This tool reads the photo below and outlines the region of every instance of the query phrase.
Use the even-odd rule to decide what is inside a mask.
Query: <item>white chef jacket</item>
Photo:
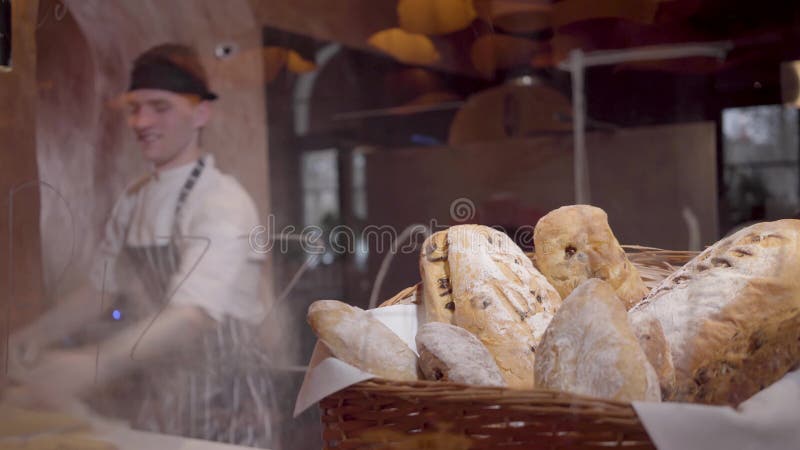
[[[263,259],[250,245],[249,234],[258,224],[258,216],[254,203],[240,184],[231,176],[222,173],[215,167],[213,155],[204,155],[205,166],[196,183],[190,191],[178,217],[176,231],[181,235],[175,242],[181,262],[167,282],[165,300],[170,305],[187,305],[199,307],[218,322],[227,316],[250,323],[259,323],[265,316],[260,264]],[[121,257],[125,246],[135,249],[167,245],[172,234],[178,196],[196,163],[192,162],[179,167],[153,173],[130,185],[114,207],[92,268],[90,277],[95,287],[111,295],[124,293],[132,278]],[[157,267],[164,262],[155,260],[149,262]],[[159,299],[147,299],[157,303]]]
[[[213,157],[206,154],[204,167],[188,195],[176,219],[176,205],[182,190],[197,164],[193,163],[152,174],[130,185],[114,207],[90,275],[94,287],[110,294],[136,294],[136,286],[143,286],[143,300],[150,303],[148,312],[155,312],[165,305],[186,305],[199,307],[220,324],[202,337],[201,359],[188,354],[191,362],[150,364],[94,400],[94,406],[112,415],[120,415],[138,429],[259,447],[273,447],[271,426],[274,389],[268,372],[269,360],[258,344],[258,325],[265,316],[260,272],[262,257],[249,244],[249,234],[258,223],[258,216],[251,198],[233,177],[223,174],[215,167]],[[171,235],[179,235],[172,242],[178,256],[176,264],[163,250],[169,247]],[[135,270],[142,264],[157,270]],[[120,403],[127,405],[126,412],[120,412]]]

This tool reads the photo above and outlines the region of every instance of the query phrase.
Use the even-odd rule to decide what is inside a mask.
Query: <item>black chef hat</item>
[[[195,51],[190,47],[178,44],[163,44],[147,50],[134,61],[128,92],[138,89],[157,89],[170,91],[183,94],[194,94],[205,100],[214,100],[219,97],[209,90],[206,74]]]

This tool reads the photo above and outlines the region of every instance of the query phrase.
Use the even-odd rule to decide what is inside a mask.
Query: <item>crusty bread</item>
[[[447,229],[433,234],[424,241],[420,257],[420,272],[422,280],[422,303],[424,307],[425,322],[434,322],[451,323],[455,305],[452,299],[452,292],[447,259],[448,252]]]
[[[583,395],[629,402],[639,400],[660,401],[661,397],[657,376],[640,346],[631,328],[624,305],[609,284],[599,279],[590,279],[582,284],[566,298],[550,324],[539,346],[535,363],[536,384],[538,388],[570,392]]]
[[[800,220],[781,220],[756,224],[716,243],[665,280],[644,300],[630,311],[634,327],[641,328],[656,319],[662,326],[675,368],[675,389],[667,398],[672,400],[736,405],[777,380],[800,362],[800,241]]]
[[[416,336],[416,342],[419,355],[419,366],[426,379],[433,380],[449,381],[468,385],[489,386],[505,386],[505,381],[493,357],[482,343],[471,333],[460,327],[443,323],[433,322],[421,326]]]
[[[369,315],[366,311],[339,301],[331,300],[319,300],[310,305],[307,317],[309,323],[318,337],[330,350],[334,356],[362,370],[383,378],[401,381],[412,381],[418,379],[417,364],[417,356],[400,337],[378,320]]]
[[[633,330],[648,360],[655,370],[659,380],[661,394],[663,398],[669,398],[672,394],[675,383],[675,371],[670,350],[660,323],[658,320],[651,318],[645,318],[640,315],[634,314],[629,316]]]
[[[590,278],[599,278],[611,284],[628,309],[644,298],[648,292],[636,268],[631,264],[610,228],[607,215],[602,209],[588,205],[570,205],[553,210],[539,220],[534,230],[535,259],[537,267],[564,299],[579,285]]]
[[[483,343],[493,356],[510,388],[533,388],[533,361],[538,341],[552,318],[552,312],[561,302],[557,292],[535,268],[519,247],[505,234],[488,227],[477,225],[458,225],[447,230],[448,252],[447,259],[454,306],[452,323],[471,332]]]

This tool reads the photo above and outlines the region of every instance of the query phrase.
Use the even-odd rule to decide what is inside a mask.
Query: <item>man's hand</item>
[[[67,413],[74,417],[94,417],[94,413],[82,402],[77,398],[60,395],[57,391],[54,392],[46,386],[22,385],[6,388],[0,395],[0,405],[14,408],[27,410],[56,411]]]
[[[10,372],[24,368],[31,368],[39,361],[42,353],[50,344],[50,340],[37,331],[27,327],[12,334],[9,338],[9,344]]]
[[[90,387],[85,380],[92,374],[94,360],[88,352],[71,352],[55,351],[42,354],[41,362],[34,367],[28,369],[18,368],[10,374],[12,382],[5,386],[0,397],[0,403],[24,409],[57,410],[77,414],[88,414],[88,409],[78,399],[78,395]]]
[[[39,363],[32,367],[14,367],[8,376],[17,383],[33,387],[37,387],[48,394],[57,397],[73,397],[83,394],[92,387],[94,380],[96,356],[94,352],[88,349],[61,351],[49,351],[42,353]]]
[[[38,363],[29,367],[19,364],[12,365],[9,377],[19,385],[9,387],[0,402],[8,401],[22,407],[52,409],[80,413],[82,405],[77,399],[91,390],[96,383],[105,384],[134,370],[151,366],[180,353],[191,354],[203,332],[213,327],[214,321],[197,307],[169,307],[156,317],[127,326],[114,336],[96,346],[89,346],[74,350],[43,351],[40,355]],[[19,352],[24,351],[24,346],[18,344]]]
[[[30,367],[35,365],[41,357],[42,353],[55,343],[81,329],[101,315],[101,311],[98,306],[101,294],[93,289],[88,281],[70,293],[31,324],[12,334],[9,338],[9,359],[14,359],[16,364],[23,367]]]

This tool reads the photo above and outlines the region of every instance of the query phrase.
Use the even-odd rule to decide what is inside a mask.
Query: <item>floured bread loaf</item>
[[[471,333],[460,327],[443,323],[433,322],[424,325],[419,329],[415,339],[419,353],[419,366],[426,379],[448,381],[469,385],[486,386],[505,386],[505,382],[493,357],[482,343]]]
[[[533,364],[536,347],[560,302],[559,294],[536,269],[518,246],[506,235],[489,227],[474,225],[458,225],[447,230],[448,253],[447,259],[452,299],[454,306],[452,323],[465,329],[475,335],[486,347],[493,356],[509,388],[534,388]]]
[[[590,279],[582,284],[566,298],[550,324],[539,346],[535,363],[536,387],[620,401],[660,401],[661,397],[656,373],[648,361],[633,332],[624,306],[609,284],[599,279]]]
[[[319,300],[310,305],[307,317],[309,323],[320,340],[330,349],[334,356],[362,370],[383,378],[401,381],[410,381],[417,380],[417,356],[396,334],[378,320],[369,315],[366,311],[339,301],[331,300]]]
[[[588,205],[572,205],[562,207],[552,211],[539,220],[534,230],[534,241],[536,265],[562,297],[566,298],[578,285],[591,278],[597,278],[609,282],[628,309],[645,297],[648,291],[635,267],[631,264],[609,226],[607,215],[602,209]]]
[[[657,320],[663,328],[675,369],[675,390],[668,398],[672,400],[736,405],[780,378],[800,362],[800,220],[782,220],[756,224],[716,243],[665,280],[642,302],[629,312],[635,327],[645,327],[653,320]]]

